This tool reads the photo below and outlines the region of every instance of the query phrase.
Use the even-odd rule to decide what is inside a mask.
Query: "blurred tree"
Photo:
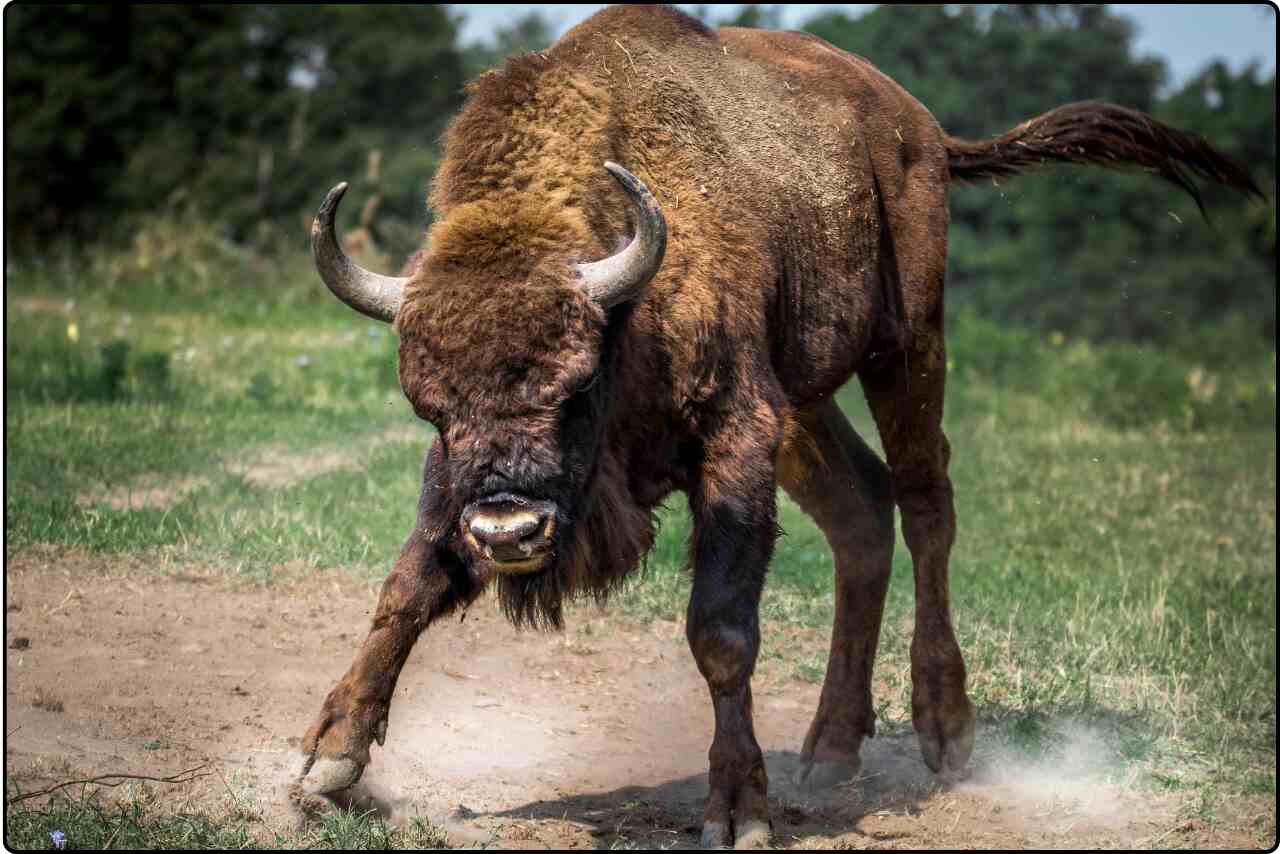
[[[401,259],[415,248],[426,225],[425,189],[438,161],[436,142],[450,116],[461,104],[465,78],[462,54],[455,46],[458,25],[443,6],[257,6],[246,38],[251,56],[267,52],[288,83],[278,97],[263,105],[257,127],[207,165],[201,197],[218,200],[217,217],[231,226],[233,237],[268,239],[281,235],[301,241],[322,195],[341,179],[351,181],[350,201],[341,215],[352,224],[369,193],[366,165],[372,152],[381,152],[378,235],[393,258]]]
[[[743,4],[736,13],[726,18],[716,20],[711,26],[728,26],[767,29],[782,29],[782,7],[778,5]]]
[[[5,205],[10,235],[19,238],[60,234],[99,238],[124,206],[159,204],[180,189],[202,154],[243,128],[232,105],[252,86],[238,65],[239,45],[235,35],[249,14],[247,7],[97,6],[20,5],[5,10],[5,118],[9,182]],[[156,142],[159,133],[169,154],[150,168],[129,170],[129,160],[139,147]]]
[[[1214,62],[1159,106],[1159,117],[1181,126],[1192,127],[1248,164],[1261,187],[1275,199],[1277,133],[1276,128],[1276,75],[1264,79],[1256,63],[1234,75],[1222,62]],[[1242,226],[1255,254],[1275,273],[1276,229],[1276,207],[1274,203],[1248,205]],[[1229,205],[1232,200],[1229,194],[1217,187],[1208,187],[1205,201],[1216,209]]]
[[[243,240],[281,234],[302,241],[311,212],[325,191],[343,177],[362,175],[370,150],[384,151],[385,215],[416,241],[425,225],[425,188],[436,162],[435,143],[449,117],[461,103],[465,74],[454,21],[441,6],[17,6],[5,14],[6,80],[5,112],[11,192],[5,197],[9,234],[20,241],[64,236],[107,238],[110,225],[127,226],[126,214],[155,213],[174,203],[194,206],[223,225],[231,239]]]
[[[468,79],[486,70],[499,66],[507,57],[542,50],[553,44],[554,35],[549,24],[538,12],[530,12],[519,18],[509,26],[500,28],[494,33],[492,42],[480,42],[467,46],[464,50],[464,62]]]

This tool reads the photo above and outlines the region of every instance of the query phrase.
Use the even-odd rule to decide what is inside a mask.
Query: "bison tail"
[[[1141,169],[1151,171],[1189,193],[1204,214],[1203,202],[1192,177],[1216,182],[1260,198],[1264,195],[1241,163],[1215,149],[1204,139],[1158,121],[1141,112],[1102,101],[1086,101],[1067,104],[1025,122],[1000,136],[976,142],[947,136],[946,145],[951,179],[963,181],[1008,177],[1033,172],[1051,163],[1068,163],[1094,165],[1120,170]]]

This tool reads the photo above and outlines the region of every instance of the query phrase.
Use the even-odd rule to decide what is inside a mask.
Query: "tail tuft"
[[[1263,194],[1242,164],[1215,149],[1207,140],[1158,121],[1141,112],[1102,101],[1083,101],[1065,105],[1022,123],[1006,133],[988,140],[974,141],[946,137],[950,177],[962,182],[1030,173],[1050,163],[1065,163],[1095,165],[1118,170],[1147,169],[1186,191],[1204,214],[1203,202],[1193,177],[1215,182],[1263,199]]]

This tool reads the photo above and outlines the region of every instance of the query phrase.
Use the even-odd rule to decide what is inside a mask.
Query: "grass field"
[[[1135,786],[1182,792],[1205,820],[1242,795],[1274,800],[1276,785],[1276,396],[1274,352],[1193,341],[1179,353],[1031,336],[960,316],[952,323],[947,423],[960,528],[950,570],[956,623],[968,664],[970,692],[990,736],[1027,755],[1068,760],[1082,730],[1109,775]],[[10,262],[6,291],[6,551],[11,554],[47,543],[109,553],[168,553],[267,583],[282,565],[376,577],[385,572],[412,522],[429,427],[415,418],[395,382],[395,335],[338,305],[314,278],[301,254],[273,263],[232,252],[206,236],[181,250]],[[788,499],[780,498],[782,528],[766,593],[766,660],[788,666],[802,679],[821,680],[831,616],[831,560],[820,535]],[[9,845],[45,848],[50,828],[85,825],[77,839],[128,846],[236,846],[248,840],[243,822],[162,815],[144,798],[113,804],[70,798],[7,809]],[[877,673],[879,717],[892,730],[910,728],[909,642],[913,606],[910,560],[898,541]],[[688,518],[678,496],[663,511],[660,538],[643,575],[613,606],[641,619],[682,615],[688,584],[684,570]],[[432,844],[431,827],[390,830],[371,820],[338,813],[306,839],[257,841],[261,844],[380,847]],[[841,404],[874,447],[879,444],[855,383],[842,392]],[[1258,819],[1259,840],[1275,837],[1275,808]]]

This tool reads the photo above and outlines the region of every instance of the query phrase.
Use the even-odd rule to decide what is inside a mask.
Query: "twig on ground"
[[[116,837],[124,826],[124,822],[117,825],[110,836],[104,844],[102,850],[109,850]]]
[[[239,798],[235,792],[233,791],[225,777],[219,770],[218,775],[226,790],[230,796],[238,811],[242,813],[247,812],[241,803]]]
[[[856,777],[846,781],[834,784],[833,788],[846,788],[855,786],[874,778],[882,776],[884,772],[877,772],[875,773]]]
[[[57,612],[67,605],[72,598],[79,592],[73,587],[66,595],[59,605],[47,612],[50,615]]]
[[[78,784],[92,784],[108,787],[116,787],[128,780],[135,780],[171,784],[178,784],[190,782],[205,776],[209,776],[209,772],[195,773],[208,767],[206,763],[186,770],[168,777],[157,777],[145,775],[121,774],[107,774],[92,778],[72,780],[44,789],[15,796],[8,799],[7,804],[11,805],[15,803],[55,792],[61,789]],[[116,782],[105,782],[113,779]]]

